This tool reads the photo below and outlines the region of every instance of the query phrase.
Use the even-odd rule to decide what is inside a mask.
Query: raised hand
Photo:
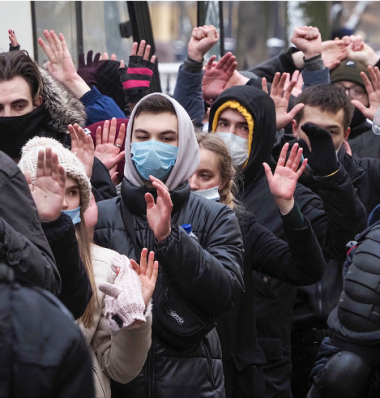
[[[353,35],[349,37],[348,36],[342,37],[346,45],[347,58],[351,60],[358,61],[368,66],[373,66],[379,61],[379,57],[373,49],[368,45],[364,42],[360,35]]]
[[[273,175],[268,163],[263,163],[270,190],[282,214],[286,214],[290,212],[294,205],[294,192],[298,180],[306,168],[307,164],[307,159],[304,160],[300,168],[298,170],[302,154],[302,148],[298,149],[298,144],[294,144],[287,161],[286,160],[289,145],[287,142],[283,147],[274,173]]]
[[[218,32],[215,27],[211,25],[206,27],[206,25],[202,27],[197,27],[193,29],[191,38],[188,45],[188,56],[193,60],[198,62],[202,62],[204,56],[219,40],[219,36]]]
[[[125,64],[122,59],[118,70],[121,82],[126,96],[126,100],[130,105],[131,111],[136,103],[141,99],[148,94],[156,59],[154,54],[149,61],[151,46],[146,44],[146,40],[141,40],[140,45],[136,42],[133,43],[129,59],[128,69],[125,68]]]
[[[68,127],[71,139],[71,150],[76,156],[83,164],[85,168],[87,175],[89,179],[91,178],[93,165],[94,161],[94,147],[92,139],[90,134],[86,134],[82,128],[77,124],[71,125],[71,123]]]
[[[125,152],[122,147],[124,141],[126,129],[125,123],[121,124],[117,138],[115,139],[116,135],[117,123],[116,117],[111,120],[111,126],[109,120],[105,121],[103,128],[103,133],[100,125],[96,131],[95,155],[106,167],[110,172],[111,176],[116,174],[112,171],[123,158],[125,154]]]
[[[50,222],[54,221],[60,216],[63,206],[65,192],[66,176],[64,168],[59,164],[58,155],[52,152],[52,148],[47,146],[45,152],[42,148],[38,154],[36,178],[33,184],[30,172],[25,172],[25,177],[30,187],[32,196],[33,196],[41,222]]]
[[[227,88],[227,84],[235,71],[237,66],[236,57],[231,54],[233,53],[227,52],[217,63],[213,64],[217,56],[212,56],[206,64],[202,84],[203,98],[208,104],[212,104],[212,103],[217,97],[220,94]]]
[[[80,76],[78,75],[73,62],[64,37],[62,33],[60,33],[58,38],[54,31],[43,30],[45,31],[43,32],[48,44],[47,44],[39,37],[38,42],[49,59],[49,60],[46,64],[48,71],[59,81],[72,91],[77,98],[82,97],[90,88]]]
[[[352,100],[351,102],[358,110],[362,112],[365,117],[373,121],[376,112],[380,107],[380,75],[379,68],[377,67],[368,66],[368,69],[371,79],[370,81],[367,76],[364,72],[360,73],[362,79],[364,83],[368,95],[369,103],[369,108],[365,107],[360,101],[356,100]]]
[[[304,53],[305,59],[308,59],[320,54],[321,54],[322,50],[322,41],[320,33],[318,28],[310,26],[303,26],[295,29],[295,30],[291,38],[291,42],[301,51]]]
[[[295,71],[294,71],[292,76],[291,79],[292,82],[296,82],[292,91],[291,94],[296,97],[301,94],[303,85],[303,80],[302,73],[299,73],[301,72],[297,70]],[[289,83],[290,85],[290,80]]]
[[[149,225],[155,236],[155,237],[159,242],[167,238],[171,232],[171,214],[173,207],[169,191],[163,182],[152,176],[150,176],[150,180],[152,181],[153,187],[157,189],[157,199],[155,204],[153,196],[149,193],[145,193],[145,199],[147,206],[147,218]]]
[[[298,104],[293,107],[290,112],[286,111],[288,110],[289,99],[292,92],[298,81],[292,79],[284,92],[284,88],[288,75],[286,72],[281,75],[278,71],[274,77],[271,89],[270,95],[274,102],[276,110],[276,128],[280,129],[284,127],[293,120],[295,116],[304,106],[304,104]]]
[[[158,262],[154,260],[154,252],[152,251],[149,253],[148,262],[147,264],[147,259],[148,249],[144,248],[141,253],[140,264],[139,266],[134,260],[130,260],[132,267],[139,276],[142,283],[142,292],[145,305],[147,307],[153,294],[155,287],[157,279],[158,273]]]
[[[102,56],[100,56],[100,60],[117,60],[116,55],[117,54],[111,54],[111,59],[109,56],[108,52],[104,52]]]
[[[339,162],[337,158],[333,141],[330,132],[318,126],[311,123],[306,123],[300,127],[307,136],[310,145],[303,139],[299,140],[299,144],[304,150],[304,156],[308,159],[308,163],[316,176],[328,177],[336,173],[339,168]]]
[[[15,50],[19,50],[20,48],[20,46],[17,39],[15,32],[13,30],[9,29],[8,31],[10,43],[10,51]]]
[[[346,46],[345,42],[342,40],[336,39],[338,40],[330,40],[322,42],[322,58],[324,62],[325,67],[327,67],[331,70],[338,66],[342,60],[347,57]]]
[[[94,60],[93,57],[93,50],[89,50],[87,54],[87,62],[85,64],[84,53],[79,54],[78,70],[77,73],[91,88],[97,84],[97,77],[99,68],[105,64],[100,62],[100,53],[95,54]]]

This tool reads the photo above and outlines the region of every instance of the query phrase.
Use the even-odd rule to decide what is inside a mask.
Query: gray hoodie
[[[171,102],[174,107],[177,116],[179,136],[178,143],[178,152],[176,162],[165,184],[170,191],[174,189],[183,182],[189,179],[199,166],[200,160],[199,147],[195,135],[194,127],[190,118],[186,111],[177,101],[165,94],[159,93],[152,93],[145,97],[137,103],[132,113],[128,124],[125,143],[125,164],[124,175],[133,185],[138,186],[144,185],[144,180],[137,171],[131,158],[131,139],[133,122],[137,108],[147,98],[152,95],[159,95],[163,96]]]

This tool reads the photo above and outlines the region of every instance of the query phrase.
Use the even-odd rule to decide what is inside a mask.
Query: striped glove
[[[153,70],[155,63],[143,59],[143,57],[135,55],[137,56],[130,56],[129,60],[128,69],[124,68],[118,68],[120,78],[126,97],[126,102],[132,103],[136,103],[148,94],[149,89],[151,80],[153,75]]]

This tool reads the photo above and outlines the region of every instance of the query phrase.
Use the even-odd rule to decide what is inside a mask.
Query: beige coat
[[[111,398],[110,379],[126,384],[132,380],[140,373],[148,354],[151,344],[151,333],[152,317],[149,316],[146,323],[141,327],[134,329],[123,329],[118,333],[116,337],[111,337],[109,329],[108,322],[104,316],[105,309],[104,304],[104,294],[98,288],[97,292],[99,305],[94,312],[93,321],[90,328],[85,328],[81,322],[78,322],[89,348],[93,361],[94,379],[97,398]],[[115,251],[92,244],[92,256],[95,279],[97,286],[102,282],[114,283],[116,275],[111,268],[111,263],[113,258],[120,255]]]

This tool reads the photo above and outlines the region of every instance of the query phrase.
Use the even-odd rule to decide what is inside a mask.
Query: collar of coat
[[[42,96],[44,101],[45,107],[49,115],[44,126],[40,126],[49,130],[53,130],[58,133],[67,133],[68,125],[76,123],[83,127],[86,123],[86,115],[85,106],[69,91],[46,70],[42,68],[39,68],[43,81],[43,92]]]
[[[154,188],[149,188],[145,185],[139,186],[133,186],[125,177],[122,182],[121,191],[122,204],[127,207],[131,214],[139,216],[146,216],[146,210],[145,193],[151,193],[156,201],[157,197],[157,190]],[[173,207],[172,214],[177,213],[188,200],[190,195],[190,185],[187,180],[170,192]]]

